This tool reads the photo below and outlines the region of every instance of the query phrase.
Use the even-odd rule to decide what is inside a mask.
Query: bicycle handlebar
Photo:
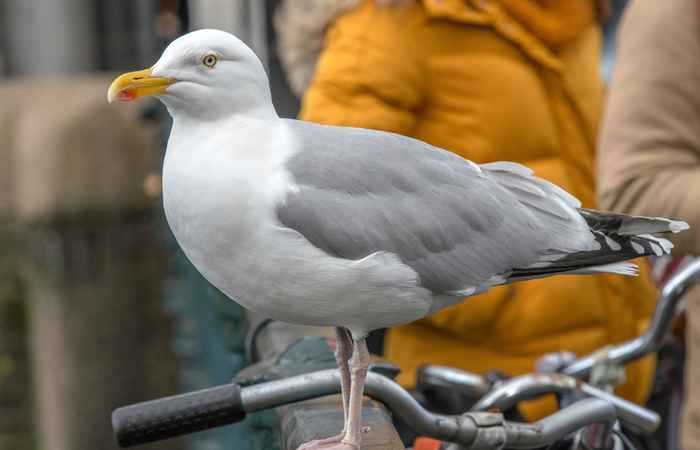
[[[657,429],[660,424],[660,419],[659,415],[647,409],[576,379],[562,374],[529,374],[510,379],[500,384],[477,402],[471,410],[476,411],[486,411],[496,408],[500,410],[506,410],[523,400],[529,399],[542,394],[551,393],[566,393],[578,391],[588,396],[603,400],[613,405],[620,420],[637,427],[648,432],[652,432]]]
[[[337,370],[327,370],[247,387],[231,384],[115,409],[112,419],[114,431],[119,445],[126,447],[163,439],[240,421],[247,413],[340,392]],[[585,393],[602,400],[575,403],[578,409],[566,408],[534,424],[504,423],[509,445],[514,448],[531,448],[543,446],[543,440],[555,435],[570,425],[579,424],[572,429],[580,428],[582,421],[603,417],[611,418],[606,409],[614,408],[611,415],[619,414],[621,419],[647,430],[653,430],[658,426],[659,418],[652,412],[593,387],[564,376],[586,378],[600,357],[590,355],[576,361],[563,370],[563,375],[542,374],[520,377],[505,383],[482,399],[476,408],[486,408],[490,404],[503,409],[525,397],[547,392],[564,392],[578,388]],[[452,442],[469,445],[477,439],[479,431],[478,417],[473,415],[449,416],[434,414],[425,410],[401,387],[381,375],[370,373],[367,378],[366,393],[384,404],[421,434]],[[657,350],[674,315],[677,304],[689,288],[700,280],[700,259],[692,262],[669,280],[662,290],[650,327],[643,336],[610,348],[606,353],[606,361],[623,364]],[[451,381],[458,383],[465,380],[477,391],[483,391],[485,384],[474,377],[463,376]],[[446,373],[446,368],[433,366],[435,374]],[[556,379],[543,377],[561,377]]]
[[[156,441],[241,421],[246,417],[246,410],[242,400],[242,388],[235,383],[140,403],[116,409],[112,415],[112,426],[118,444],[123,448]]]
[[[546,447],[571,433],[591,424],[604,423],[608,430],[612,429],[616,416],[614,406],[603,400],[595,398],[588,398],[575,403],[552,414],[532,424],[525,424],[506,422],[506,447],[510,449],[529,449]]]
[[[491,388],[491,383],[486,380],[485,377],[470,372],[447,366],[433,365],[425,365],[418,368],[416,377],[419,384],[417,387],[420,391],[420,384],[423,383],[449,389],[453,391],[465,393],[472,398],[479,398],[487,394]]]
[[[666,283],[661,292],[654,315],[648,329],[643,335],[631,340],[609,348],[602,354],[598,352],[575,360],[561,371],[562,374],[581,379],[587,378],[595,364],[603,360],[610,363],[623,365],[658,350],[673,318],[678,304],[687,290],[700,280],[700,259],[696,259],[689,264],[675,275]],[[452,389],[458,389],[470,393],[473,398],[479,398],[488,394],[491,389],[491,384],[482,376],[454,368],[428,365],[421,368],[418,374],[434,385],[443,385]],[[541,387],[540,393],[548,393],[547,389],[551,389],[551,383],[549,388]],[[519,399],[521,394],[515,390],[510,393]],[[518,389],[525,384],[515,384],[512,389]]]
[[[644,334],[632,340],[610,348],[606,352],[606,361],[622,365],[658,350],[667,331],[670,323],[674,316],[678,303],[683,297],[687,290],[700,280],[700,259],[696,259],[690,263],[668,281],[662,289],[651,324]],[[589,356],[579,359],[563,370],[564,374],[579,378],[587,377],[600,357],[594,355]]]
[[[338,370],[331,369],[245,387],[233,384],[128,406],[115,410],[112,417],[113,428],[120,446],[127,447],[181,435],[243,420],[248,413],[341,392]],[[604,422],[612,425],[616,417],[615,407],[606,401],[598,399],[586,399],[532,424],[507,423],[500,414],[482,413],[469,413],[458,417],[432,413],[426,410],[405,390],[388,378],[374,373],[368,373],[365,393],[381,402],[420,434],[474,448],[503,443],[510,448],[536,448],[556,441],[573,431],[587,425]]]

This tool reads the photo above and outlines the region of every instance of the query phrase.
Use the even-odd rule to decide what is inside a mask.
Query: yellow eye
[[[202,64],[207,67],[211,69],[212,68],[217,64],[218,60],[217,56],[212,54],[207,54],[209,55],[204,56],[202,60]]]

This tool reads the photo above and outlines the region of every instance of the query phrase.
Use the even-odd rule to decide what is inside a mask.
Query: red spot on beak
[[[127,89],[127,90],[120,91],[117,95],[118,100],[121,101],[126,102],[134,100],[136,98],[135,93],[131,90]]]

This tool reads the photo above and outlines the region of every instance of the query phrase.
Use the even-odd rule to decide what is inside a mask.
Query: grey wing
[[[288,121],[299,148],[286,164],[296,187],[277,208],[278,218],[283,225],[299,232],[314,245],[335,256],[355,260],[379,251],[391,252],[418,273],[422,285],[436,293],[457,293],[480,287],[496,278],[505,277],[515,268],[529,266],[548,254],[584,250],[595,243],[586,223],[576,211],[578,202],[564,191],[531,175],[529,169],[513,163],[497,163],[479,166],[458,156],[413,139],[389,133],[343,127],[331,127],[295,121]]]

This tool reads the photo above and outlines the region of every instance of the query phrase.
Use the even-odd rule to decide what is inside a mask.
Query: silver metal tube
[[[660,416],[653,411],[600,389],[586,383],[581,383],[580,389],[584,394],[607,401],[615,407],[619,419],[627,424],[632,425],[646,432],[653,432],[658,428],[661,422]]]
[[[626,400],[582,382],[572,377],[559,374],[530,374],[510,379],[502,383],[477,402],[471,410],[476,411],[486,411],[496,408],[502,410],[506,410],[514,406],[521,401],[545,394],[552,393],[562,394],[577,391],[608,402],[614,406],[620,419],[628,423],[650,432],[655,430],[660,425],[660,417],[655,413]]]
[[[246,413],[257,411],[340,392],[339,371],[332,369],[244,387],[231,384],[119,408],[112,414],[115,433],[120,444],[128,446],[158,440],[242,420]],[[585,399],[532,424],[507,423],[499,413],[471,413],[455,416],[447,416],[428,412],[406,391],[388,378],[370,372],[367,381],[367,393],[381,402],[396,415],[402,418],[419,434],[458,444],[465,448],[481,449],[503,448],[504,443],[508,448],[536,448],[555,442],[569,433],[585,426],[597,423],[611,424],[616,418],[616,409],[610,402],[599,399]]]
[[[506,422],[506,447],[514,449],[527,449],[544,447],[583,427],[596,423],[605,423],[611,428],[616,418],[615,407],[606,401],[598,399],[584,399],[532,424],[521,424]]]
[[[449,416],[431,413],[424,409],[408,392],[386,377],[370,372],[367,377],[365,389],[366,394],[380,401],[395,414],[400,417],[419,434],[428,435],[435,438],[467,445],[474,441],[478,428],[473,420],[467,416]],[[245,412],[252,412],[340,392],[340,383],[338,370],[330,369],[242,388],[241,398]]]
[[[573,391],[577,387],[578,381],[573,378],[556,374],[527,374],[501,382],[496,387],[483,397],[472,407],[472,411],[487,411],[495,408],[504,411],[516,405],[518,402],[532,398],[540,395],[552,393],[564,393]]]
[[[466,394],[474,398],[479,398],[487,394],[491,388],[491,384],[485,380],[483,376],[451,367],[435,365],[426,365],[419,368],[418,375],[419,380],[424,380],[429,383],[443,386],[447,388],[454,389]]]
[[[469,447],[475,440],[480,429],[475,420],[467,414],[462,416],[447,416],[428,412],[406,391],[390,379],[374,373],[369,373],[367,378],[366,393],[384,404],[395,414],[407,422],[417,433]],[[582,427],[596,423],[605,423],[612,424],[616,418],[616,408],[611,400],[603,399],[586,399],[576,403],[532,424],[505,423],[507,447],[524,449],[541,447],[549,444]],[[245,412],[252,412],[340,392],[340,383],[338,371],[334,369],[326,370],[242,388],[241,398]]]
[[[687,290],[700,280],[700,259],[696,259],[671,278],[662,289],[652,321],[646,332],[640,337],[610,348],[606,353],[607,361],[622,365],[650,353],[657,351],[669,327],[670,322],[674,318],[676,309],[679,302],[683,297]],[[578,360],[563,371],[566,375],[582,378],[589,376],[591,370],[601,356],[591,355]]]

